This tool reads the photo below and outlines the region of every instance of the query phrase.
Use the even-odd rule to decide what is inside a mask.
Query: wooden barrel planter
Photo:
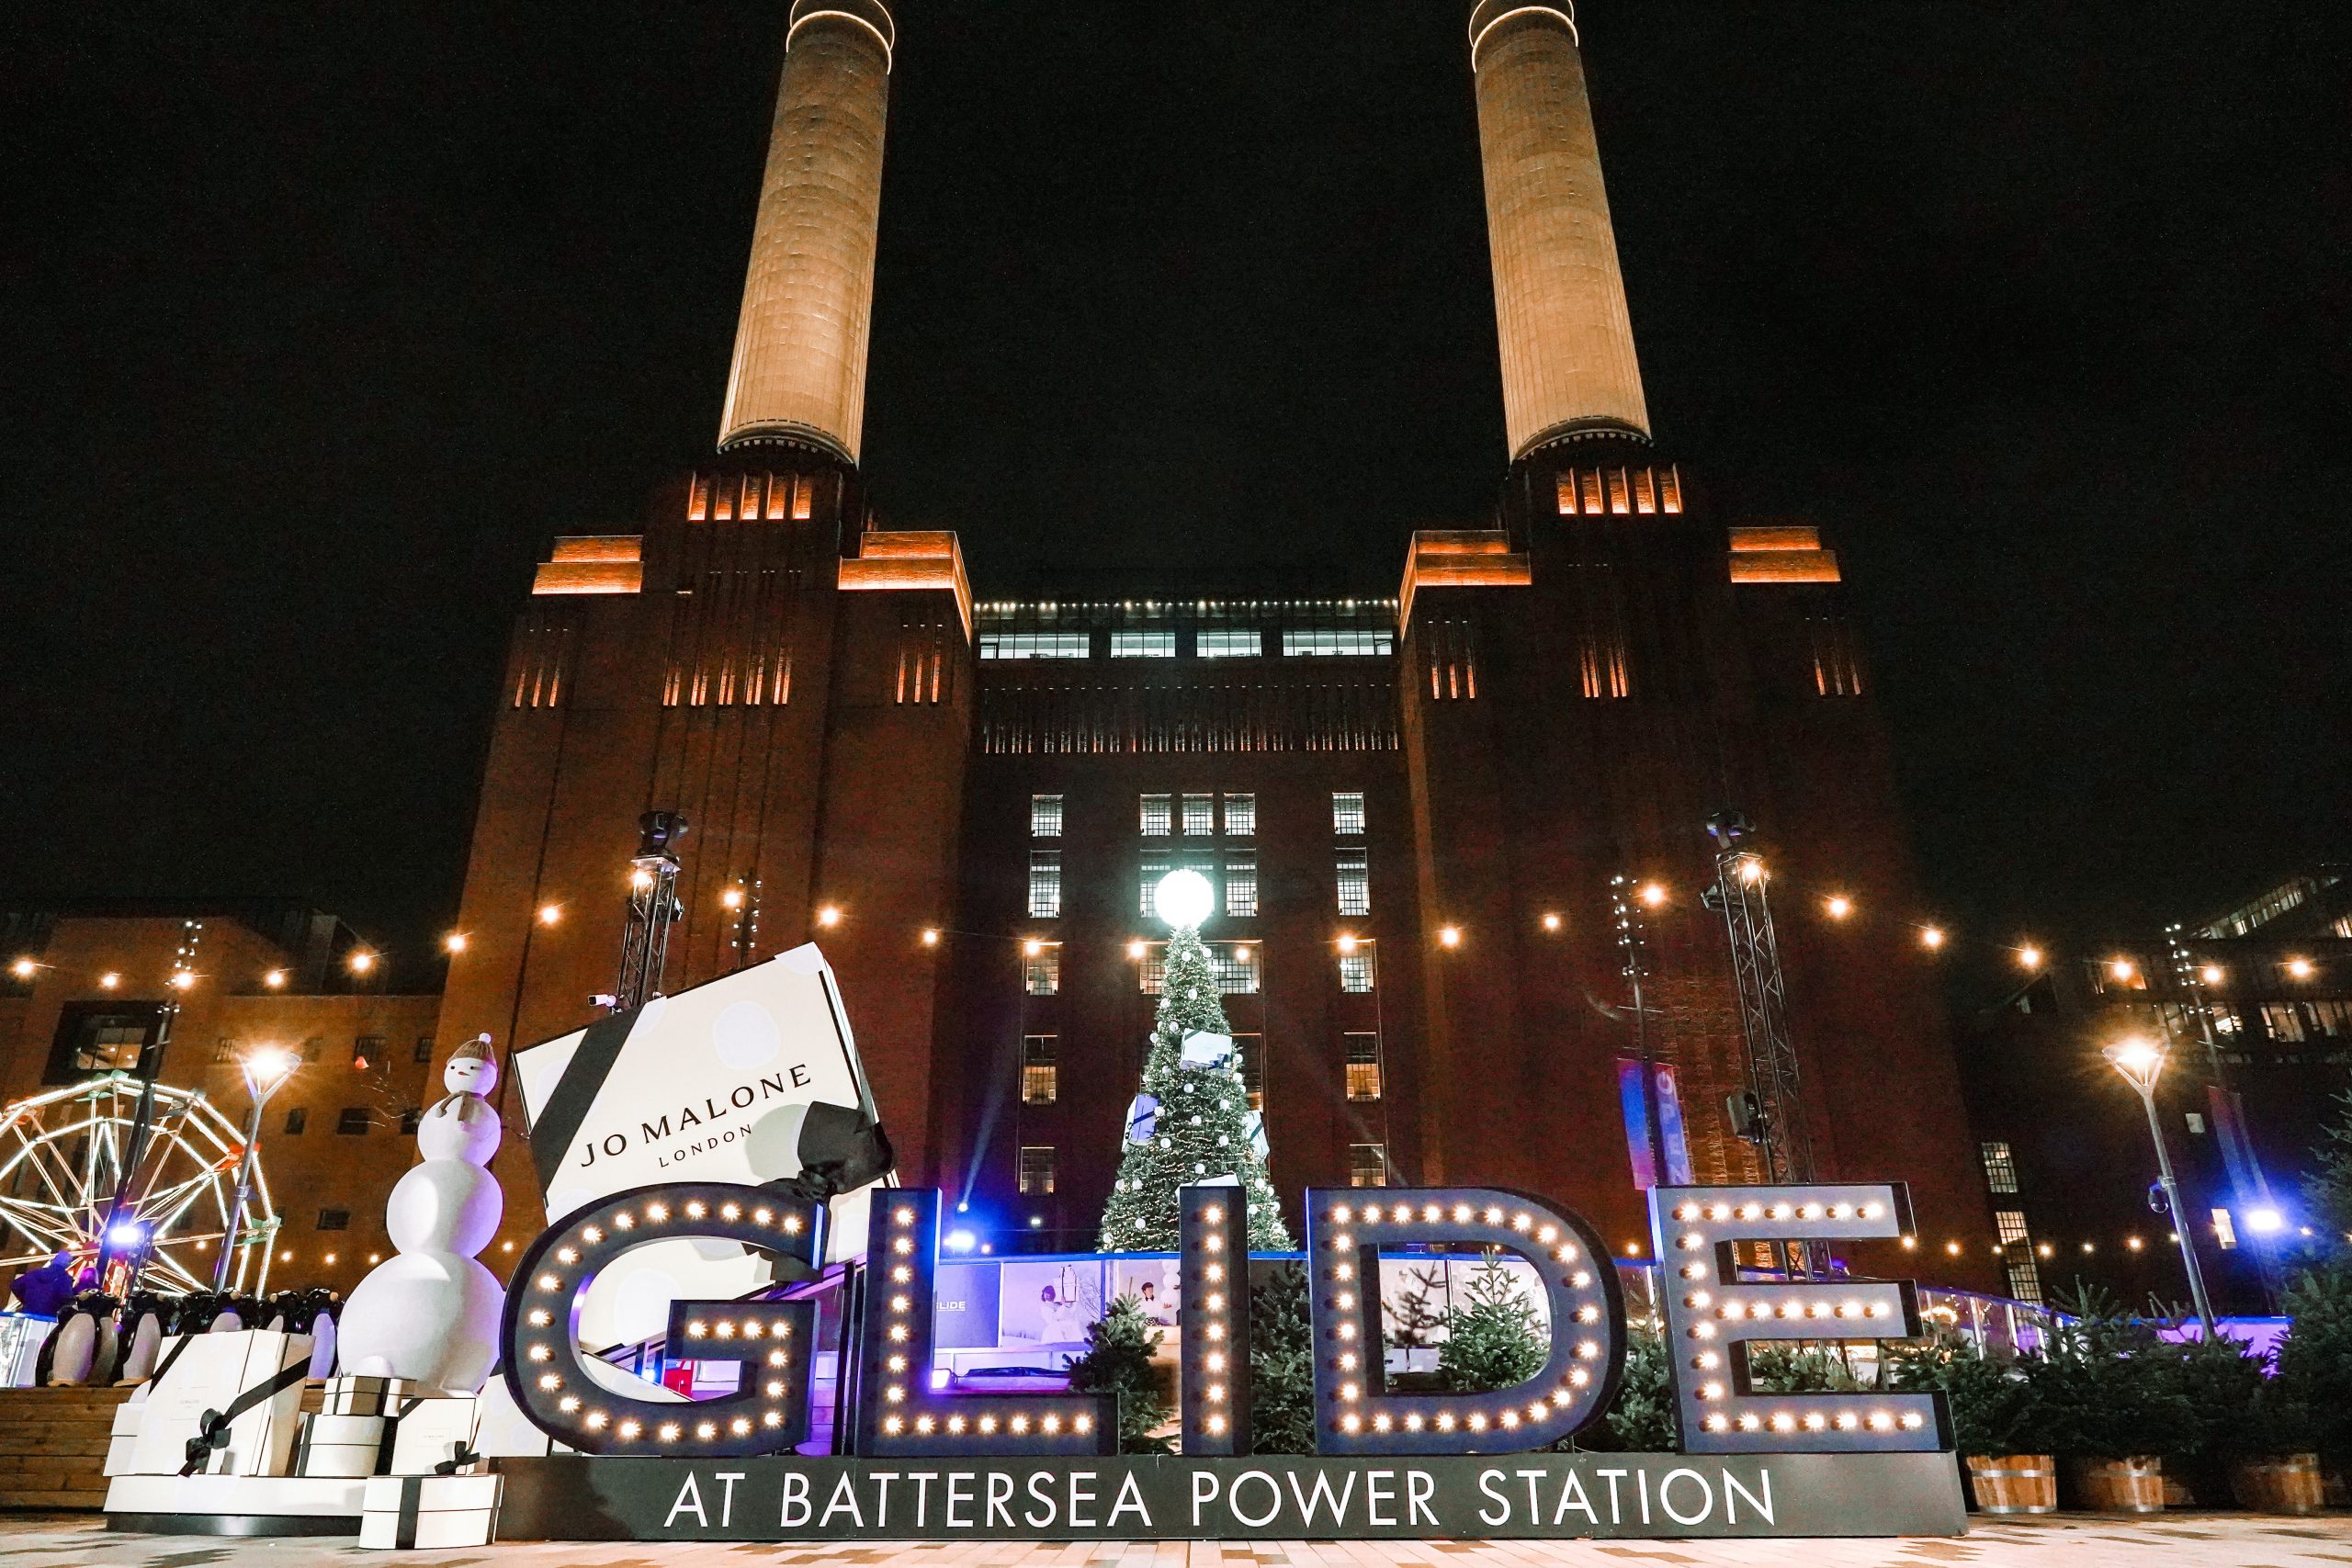
[[[2319,1512],[2325,1505],[2324,1483],[2317,1455],[2312,1453],[2255,1457],[2236,1461],[2230,1466],[2231,1491],[2239,1506],[2250,1511],[2272,1514],[2304,1515]]]
[[[2069,1476],[2083,1506],[2096,1512],[2143,1515],[2162,1514],[2166,1503],[2161,1456],[2138,1456],[2121,1459],[2076,1458],[2069,1461]]]
[[[2047,1455],[2007,1455],[2000,1456],[1969,1456],[1966,1461],[1968,1478],[1977,1510],[1989,1516],[2053,1514],[2057,1506],[2057,1476],[2054,1457]]]

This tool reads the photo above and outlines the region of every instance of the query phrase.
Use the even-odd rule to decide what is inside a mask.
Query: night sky
[[[7,19],[0,380],[0,674],[9,694],[0,770],[12,896],[308,894],[413,959],[454,912],[498,667],[534,563],[558,531],[634,531],[651,485],[713,441],[782,47],[783,0],[631,5],[148,4],[21,6]],[[2088,941],[2210,909],[2346,842],[2347,260],[2352,254],[2352,6],[2320,4],[1914,4],[1907,0],[1590,0],[1581,8],[1597,115],[1652,412],[1666,450],[1745,512],[1812,516],[1836,530],[1902,759],[1933,915],[1976,937]],[[1050,5],[1026,0],[902,0],[864,457],[889,522],[957,530],[983,589],[1079,565],[1234,573],[1298,566],[1353,588],[1391,591],[1409,529],[1480,524],[1506,461],[1463,0]]]

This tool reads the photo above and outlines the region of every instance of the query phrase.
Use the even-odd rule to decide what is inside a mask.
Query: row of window
[[[334,1132],[340,1135],[362,1136],[369,1134],[376,1121],[376,1113],[368,1107],[345,1107],[339,1111]],[[306,1132],[308,1107],[296,1107],[287,1111],[282,1132],[287,1135],[299,1135]],[[401,1111],[399,1122],[400,1132],[404,1135],[414,1135],[422,1117],[422,1110],[410,1109]]]
[[[1241,942],[1206,943],[1212,967],[1223,995],[1256,995],[1261,989],[1261,965],[1255,944]],[[1061,989],[1061,943],[1033,942],[1023,951],[1024,993],[1034,997],[1057,996]],[[1341,992],[1366,995],[1375,988],[1375,969],[1372,942],[1357,942],[1352,950],[1337,955]],[[1138,987],[1141,994],[1157,996],[1164,989],[1165,943],[1147,943],[1139,964]]]
[[[1029,1197],[1053,1196],[1057,1189],[1057,1149],[1051,1145],[1023,1145],[1019,1147],[1017,1175],[1020,1194]],[[1349,1145],[1350,1186],[1357,1188],[1385,1187],[1388,1183],[1388,1164],[1384,1143],[1361,1143]]]
[[[1260,912],[1257,855],[1255,849],[1227,849],[1220,863],[1215,855],[1172,856],[1167,853],[1145,852],[1138,865],[1138,913],[1148,919],[1155,914],[1155,894],[1160,881],[1179,866],[1199,872],[1218,887],[1225,914],[1230,918],[1255,918]],[[1337,912],[1343,917],[1365,917],[1371,913],[1368,849],[1340,845],[1333,855]],[[1033,850],[1029,856],[1026,907],[1029,919],[1058,919],[1063,909],[1062,861],[1059,850]]]
[[[1213,793],[1142,795],[1139,805],[1140,834],[1145,837],[1193,836],[1216,836],[1218,795]],[[1340,837],[1361,836],[1366,831],[1365,795],[1360,791],[1332,792],[1333,832]],[[1062,837],[1065,796],[1058,794],[1035,794],[1031,796],[1030,834],[1036,838]],[[1227,837],[1255,837],[1255,793],[1227,793],[1223,795],[1223,834]]]
[[[1356,626],[1286,627],[1278,637],[1279,657],[1362,657],[1388,655],[1394,651],[1395,634],[1386,628]],[[985,631],[979,638],[979,658],[985,660],[1085,660],[1092,657],[1093,636],[1086,630]],[[1255,626],[1203,626],[1193,637],[1195,657],[1204,660],[1253,659],[1266,656],[1266,636]],[[1170,628],[1109,631],[1107,648],[1113,659],[1173,659],[1179,656],[1178,633]]]
[[[1376,1103],[1384,1098],[1384,1082],[1380,1036],[1374,1032],[1350,1032],[1341,1036],[1346,1099],[1354,1103]],[[1045,1033],[1024,1035],[1021,1065],[1021,1098],[1025,1106],[1046,1106],[1058,1102],[1059,1035]],[[1234,1035],[1238,1061],[1250,1109],[1263,1111],[1262,1036],[1255,1034]]]
[[[387,1036],[363,1035],[355,1039],[351,1058],[353,1066],[362,1069],[386,1065],[391,1060],[391,1045]],[[218,1038],[213,1057],[214,1064],[232,1064],[242,1056],[245,1043],[231,1037]],[[304,1063],[318,1063],[323,1059],[327,1042],[322,1037],[311,1037],[300,1043],[300,1055]],[[420,1065],[431,1062],[435,1044],[431,1036],[419,1036],[412,1047],[412,1061]]]

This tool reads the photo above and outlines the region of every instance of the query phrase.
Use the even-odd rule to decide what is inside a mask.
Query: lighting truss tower
[[[1768,878],[1762,859],[1746,845],[1755,828],[1743,812],[1726,808],[1709,819],[1708,828],[1718,847],[1716,885],[1707,901],[1719,908],[1725,919],[1746,1050],[1750,1098],[1743,1134],[1758,1146],[1767,1181],[1776,1184],[1810,1182],[1815,1174],[1803,1099],[1800,1064],[1790,1028],[1784,980],[1768,898]]]
[[[632,861],[628,910],[613,1011],[631,1011],[657,994],[666,969],[667,947],[673,924],[684,913],[674,893],[680,865],[674,847],[689,827],[683,813],[652,811],[640,816],[640,848]]]

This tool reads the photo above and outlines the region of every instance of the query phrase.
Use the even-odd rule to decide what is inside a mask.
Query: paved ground
[[[840,1563],[863,1568],[2288,1568],[2352,1563],[2352,1514],[2306,1520],[2183,1514],[2143,1524],[2086,1516],[1984,1524],[1963,1540],[1715,1543],[1439,1542],[1078,1544],[964,1543],[899,1546],[506,1546],[469,1552],[374,1553],[319,1541],[235,1542],[110,1534],[91,1516],[0,1516],[0,1563],[35,1568],[305,1568],[311,1564],[393,1562],[432,1568],[478,1564],[520,1568],[737,1568],[754,1561],[802,1568]]]

